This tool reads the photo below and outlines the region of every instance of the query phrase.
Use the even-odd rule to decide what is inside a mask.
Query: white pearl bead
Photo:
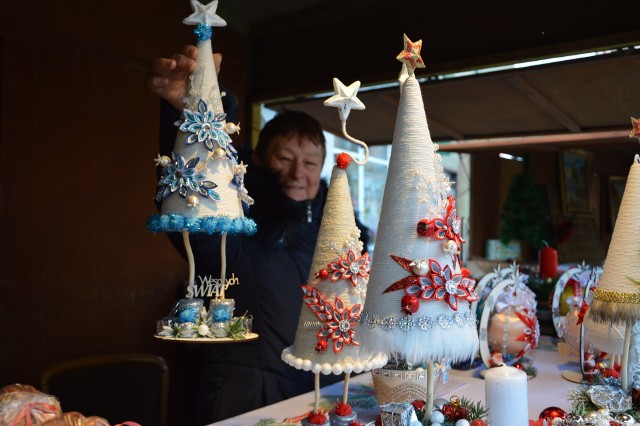
[[[459,419],[455,424],[455,426],[470,426],[470,422],[468,420],[464,419]]]
[[[442,412],[438,411],[433,411],[431,414],[430,419],[431,423],[442,423],[444,420],[444,415]]]

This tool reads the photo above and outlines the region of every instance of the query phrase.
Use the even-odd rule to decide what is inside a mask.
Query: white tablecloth
[[[542,410],[551,406],[557,406],[568,412],[572,409],[567,396],[570,390],[575,389],[578,385],[561,378],[562,370],[580,371],[578,356],[559,356],[553,341],[547,336],[542,336],[539,347],[527,355],[537,370],[537,376],[528,381],[529,419],[537,419]],[[296,425],[313,407],[315,393],[311,392],[228,419],[213,424],[215,425],[234,426],[252,426],[258,423],[273,425]],[[471,371],[450,370],[448,383],[438,385],[436,396],[448,399],[452,396],[465,397],[473,401],[485,401],[484,381],[480,376],[480,371],[486,369],[482,366]],[[349,386],[349,402],[358,414],[358,420],[365,424],[374,420],[378,414],[378,409],[373,392],[371,373],[364,373],[351,378]],[[321,408],[330,409],[335,401],[342,397],[343,383],[337,383],[320,390],[323,401]],[[273,423],[266,420],[272,419]]]

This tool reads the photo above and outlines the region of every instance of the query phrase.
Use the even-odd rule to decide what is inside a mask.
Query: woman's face
[[[320,178],[323,162],[323,150],[320,144],[316,144],[308,137],[292,133],[291,135],[277,136],[272,140],[267,151],[265,166],[278,173],[280,186],[286,196],[296,201],[303,201],[313,199],[317,195],[320,184]]]

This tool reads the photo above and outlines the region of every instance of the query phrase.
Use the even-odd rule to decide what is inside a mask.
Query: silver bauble
[[[615,421],[622,424],[628,426],[636,424],[636,422],[634,418],[630,415],[626,413],[621,413],[617,415],[616,414]]]
[[[598,419],[599,417],[598,412],[594,411],[591,411],[584,414],[583,419],[585,423],[588,422],[595,423]]]
[[[434,398],[433,405],[435,409],[441,410],[443,406],[449,402],[447,399],[443,398],[436,398],[435,400]]]

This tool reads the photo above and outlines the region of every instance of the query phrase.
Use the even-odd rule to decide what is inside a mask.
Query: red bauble
[[[414,400],[412,403],[413,406],[416,412],[423,410],[426,405],[426,402],[423,400]]]
[[[468,408],[462,405],[458,402],[450,402],[445,404],[444,404],[441,410],[447,419],[454,423],[461,419],[465,419],[468,415]]]
[[[328,271],[325,269],[323,269],[316,273],[316,278],[325,279],[327,279],[329,275]]]
[[[346,169],[349,166],[351,159],[348,154],[344,153],[341,153],[337,155],[336,162],[337,166],[342,169]]]
[[[326,350],[327,346],[327,342],[323,340],[317,342],[315,350],[318,352],[320,352]]]
[[[487,423],[480,419],[476,419],[470,422],[470,426],[487,426]]]
[[[401,303],[402,309],[406,314],[410,315],[418,311],[419,307],[419,300],[416,296],[412,296],[406,295],[402,298]]]
[[[554,419],[555,418],[559,418],[563,419],[566,418],[567,413],[562,409],[558,407],[552,406],[545,409],[540,413],[539,418],[545,420],[550,421]]]
[[[364,425],[360,422],[356,420],[357,421],[354,421],[350,422],[348,426],[362,426]]]
[[[429,236],[433,236],[435,231],[435,226],[432,221],[425,219],[423,219],[418,222],[417,227],[417,233],[422,236],[429,237]]]
[[[466,268],[462,267],[460,273],[461,271],[461,275],[465,278],[468,278],[471,274],[471,272]]]

